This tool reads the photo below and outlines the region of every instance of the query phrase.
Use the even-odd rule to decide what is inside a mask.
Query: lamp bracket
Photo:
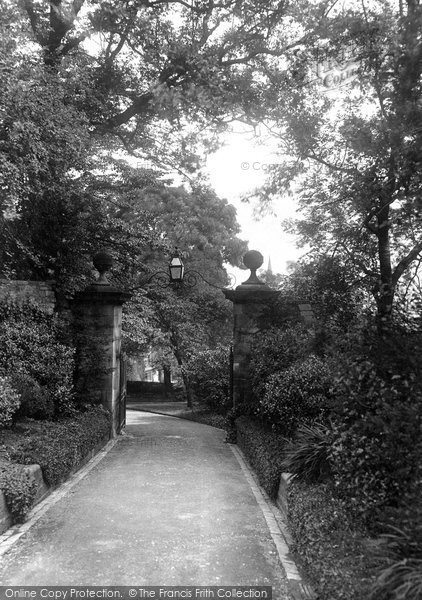
[[[131,288],[131,291],[135,291],[142,288],[155,280],[161,288],[169,287],[194,288],[198,283],[198,278],[211,287],[221,290],[227,289],[227,286],[219,286],[210,282],[199,272],[195,270],[191,270],[185,271],[184,276],[182,281],[172,281],[168,273],[160,270],[152,274],[149,278],[144,280],[137,285]],[[229,286],[233,288],[236,283],[236,279],[231,273],[229,276]]]

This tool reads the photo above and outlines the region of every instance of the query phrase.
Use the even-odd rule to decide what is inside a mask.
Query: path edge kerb
[[[239,447],[232,444],[227,444],[234,455],[247,481],[262,512],[274,543],[282,566],[286,575],[286,579],[292,600],[316,600],[316,596],[313,590],[302,578],[290,550],[291,541],[287,526],[281,511],[269,497],[258,481],[256,475]],[[0,535],[0,557],[6,554],[19,539],[53,506],[66,495],[97,465],[125,435],[110,440],[87,462],[57,488],[52,490],[47,496],[32,508],[25,523],[12,526],[4,534]],[[203,423],[199,424],[222,431],[218,428]],[[142,411],[151,414],[160,414],[147,411]],[[162,416],[173,416],[164,414]]]
[[[99,442],[73,466],[67,477],[54,486],[50,486],[45,482],[41,468],[39,464],[20,465],[35,485],[35,494],[32,506],[28,514],[28,518],[32,510],[53,492],[58,489],[71,477],[80,470],[101,451],[110,440],[110,435],[107,435]],[[0,489],[0,542],[2,535],[6,533],[10,528],[14,527],[12,516],[7,506],[4,493]]]
[[[281,564],[285,573],[289,591],[291,595],[292,600],[317,600],[317,595],[310,585],[304,580],[296,563],[290,549],[292,542],[285,518],[279,508],[270,498],[260,484],[254,471],[248,462],[241,449],[236,444],[228,444],[239,464],[252,490],[258,505],[262,512],[271,536],[276,547]]]
[[[82,462],[82,466],[72,474],[61,484],[55,488],[50,488],[47,496],[32,508],[28,514],[27,519],[24,523],[13,525],[0,535],[0,558],[9,551],[14,544],[55,504],[61,499],[80,481],[105,457],[121,438],[121,436],[117,436],[102,445],[101,449],[94,454],[87,462],[85,457]]]

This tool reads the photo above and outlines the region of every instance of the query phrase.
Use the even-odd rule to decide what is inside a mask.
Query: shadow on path
[[[196,423],[145,412],[129,411],[126,432],[98,464],[87,473],[67,494],[54,504],[12,547],[2,559],[0,578],[1,585],[256,585],[272,585],[275,600],[287,600],[286,583],[276,549],[261,510],[235,455],[224,441],[223,431]]]
[[[152,402],[138,401],[128,397],[127,410],[149,412],[173,416],[178,416],[184,414],[189,410],[187,406],[186,402],[176,402],[172,401],[168,402],[162,401]]]

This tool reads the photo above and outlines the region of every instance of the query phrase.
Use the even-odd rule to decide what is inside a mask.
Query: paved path
[[[137,401],[131,397],[128,401],[127,406],[128,410],[134,410],[138,411],[151,412],[161,414],[166,414],[172,416],[176,416],[186,412],[190,409],[187,406],[186,402],[167,402],[161,401],[159,402],[155,401],[147,402],[141,401]]]
[[[247,585],[272,585],[275,600],[288,600],[286,581],[276,548],[248,477],[229,445],[223,443],[225,432],[204,425],[160,415],[129,411],[127,431],[102,459],[28,529],[1,559],[0,578],[1,585]]]

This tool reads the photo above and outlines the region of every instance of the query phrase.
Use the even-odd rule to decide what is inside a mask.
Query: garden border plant
[[[301,482],[291,482],[288,488],[288,521],[293,540],[292,550],[310,578],[312,584],[321,600],[354,600],[368,598],[376,577],[376,564],[373,553],[366,537],[366,532],[356,528],[356,524],[339,499],[334,496],[328,484],[312,484]]]
[[[220,344],[215,348],[209,348],[197,353],[189,358],[186,367],[186,371],[189,378],[190,386],[195,398],[197,404],[216,414],[225,415],[230,408],[229,385],[229,347]]]
[[[8,299],[0,301],[0,372],[4,375],[8,376],[12,385],[21,397],[21,404],[14,418],[26,416],[42,419],[55,418],[65,415],[70,415],[75,409],[73,393],[74,348],[70,345],[65,325],[57,315],[47,312],[35,302],[30,300],[20,303]]]
[[[237,442],[255,471],[260,483],[270,497],[274,500],[277,496],[282,471],[281,466],[282,452],[285,446],[286,441],[268,427],[255,421],[247,416],[241,416],[236,419]]]
[[[111,428],[111,420],[109,412],[101,406],[97,406],[66,421],[45,423],[43,432],[29,437],[26,441],[21,442],[10,454],[10,458],[13,462],[23,464],[39,464],[47,484],[54,487],[66,479],[72,471],[90,451],[106,438],[109,439]]]
[[[421,379],[415,375],[422,366],[411,354],[408,361],[393,352],[393,340],[382,349],[382,341],[373,337],[370,328],[362,337],[352,332],[355,344],[351,345],[348,332],[346,341],[328,339],[332,347],[319,348],[320,356],[312,355],[312,345],[307,346],[303,355],[297,355],[294,339],[292,349],[269,347],[269,360],[260,376],[260,364],[267,359],[266,347],[284,335],[274,331],[261,333],[258,345],[262,355],[252,362],[254,373],[254,399],[242,410],[249,415],[237,419],[239,444],[272,499],[276,494],[276,484],[282,472],[291,472],[293,481],[289,486],[289,520],[297,552],[322,600],[353,600],[370,597],[385,600],[411,600],[422,590],[421,555],[417,548],[420,535],[410,528],[411,520],[404,516],[406,504],[414,506],[421,497],[416,489],[422,473],[422,444]],[[271,465],[272,445],[258,430],[279,434],[282,458],[276,456]],[[412,340],[399,347],[413,348],[416,342]],[[395,530],[386,534],[386,530],[392,523]],[[330,380],[331,370],[335,378],[334,386]]]
[[[0,489],[3,493],[5,498],[6,504],[11,514],[13,523],[20,523],[24,521],[32,506],[36,493],[36,485],[34,479],[27,473],[22,465],[2,463],[0,466]]]

